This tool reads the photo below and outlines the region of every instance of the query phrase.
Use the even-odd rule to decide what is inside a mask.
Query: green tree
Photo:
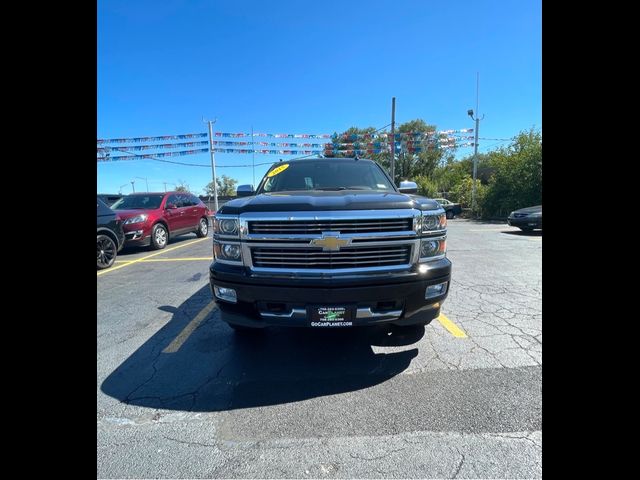
[[[511,144],[494,152],[491,161],[491,165],[494,170],[489,183],[482,207],[485,214],[503,216],[515,209],[542,204],[542,134],[532,128],[528,131],[523,131],[514,138]]]
[[[238,181],[225,175],[220,176],[222,177],[217,177],[216,179],[218,194],[220,196],[236,196],[236,191],[235,187],[238,183]],[[209,182],[206,186],[204,190],[206,195],[214,195],[213,182]]]
[[[450,199],[453,201],[461,204],[463,208],[470,208],[472,204],[473,179],[471,175],[465,175],[461,180],[461,181],[454,186],[450,193]],[[480,182],[480,180],[476,179],[476,200],[478,207],[478,211],[481,215],[484,211],[483,208],[484,200],[488,187]]]
[[[178,185],[177,185],[175,190],[179,192],[189,192],[189,185],[183,180],[178,180]]]
[[[424,196],[428,198],[433,198],[438,196],[439,188],[438,184],[432,179],[425,175],[420,175],[413,178],[413,182],[414,180],[418,186],[418,194]]]

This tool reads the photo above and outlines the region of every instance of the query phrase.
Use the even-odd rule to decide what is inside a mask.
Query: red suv
[[[110,207],[117,212],[122,221],[126,245],[150,246],[154,249],[164,249],[171,237],[187,233],[195,233],[199,237],[207,236],[209,227],[208,218],[210,212],[203,202],[197,197],[187,192],[176,192],[146,193],[135,193],[124,196]]]

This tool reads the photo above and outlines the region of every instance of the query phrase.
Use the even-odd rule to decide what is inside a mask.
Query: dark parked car
[[[199,237],[207,237],[209,225],[209,210],[199,198],[187,192],[173,192],[148,193],[135,193],[127,195],[112,205],[112,209],[116,211],[122,219],[127,245],[150,246],[154,249],[161,249],[165,248],[171,237],[193,232]]]
[[[445,210],[446,218],[449,219],[453,219],[456,215],[460,215],[462,212],[462,208],[460,204],[452,202],[446,199],[442,198],[435,198],[434,200],[438,202]]]
[[[106,205],[110,207],[112,205],[117,201],[121,199],[124,195],[118,194],[99,194],[98,193],[97,198],[101,199]]]
[[[541,205],[521,209],[511,212],[507,219],[509,225],[517,227],[526,232],[531,231],[534,229],[542,229],[542,206]]]
[[[116,259],[117,253],[123,247],[125,238],[122,226],[122,222],[118,215],[113,211],[99,198],[97,198],[97,269],[104,269],[112,266]]]

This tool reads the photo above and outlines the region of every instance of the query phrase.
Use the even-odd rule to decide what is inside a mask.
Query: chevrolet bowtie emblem
[[[315,239],[310,242],[310,245],[323,247],[323,251],[339,251],[341,247],[351,244],[351,239],[344,239],[340,238],[338,234],[323,233],[321,239]]]

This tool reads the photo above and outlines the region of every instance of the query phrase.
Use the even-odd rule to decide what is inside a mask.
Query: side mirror
[[[417,185],[415,182],[409,181],[401,181],[399,187],[399,191],[402,193],[406,193],[413,194],[417,193],[418,189]]]
[[[255,192],[253,186],[254,185],[248,184],[244,185],[238,185],[236,193],[237,193],[237,197],[242,197],[251,196],[255,194]]]
[[[167,204],[166,207],[166,209],[170,210],[175,209],[177,209],[177,206],[174,204]]]

